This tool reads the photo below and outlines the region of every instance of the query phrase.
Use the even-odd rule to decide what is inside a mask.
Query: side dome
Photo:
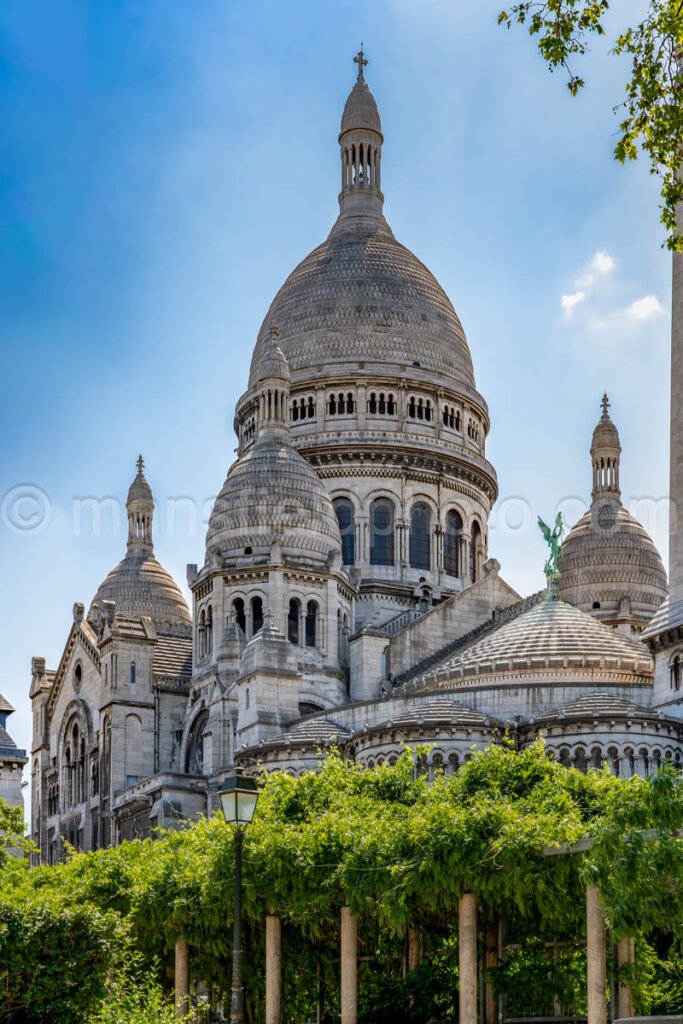
[[[125,557],[106,577],[99,587],[92,602],[88,617],[92,621],[95,616],[95,609],[105,601],[115,602],[117,614],[147,616],[157,623],[190,624],[192,620],[189,608],[178,586],[168,571],[150,554],[133,554],[128,552]]]
[[[260,440],[232,465],[213,507],[206,537],[207,559],[212,553],[224,561],[269,561],[274,546],[279,546],[285,561],[290,563],[323,566],[329,564],[331,556],[341,552],[341,540],[337,519],[330,498],[316,473],[285,439],[267,437]]]
[[[600,619],[616,624],[620,621],[637,620],[643,626],[650,620],[667,595],[667,577],[659,552],[648,533],[626,508],[612,501],[591,507],[571,529],[564,541],[558,563],[560,576],[559,589],[562,599]]]
[[[667,577],[660,555],[646,530],[622,504],[619,479],[621,447],[618,431],[608,413],[609,402],[606,394],[602,401],[602,415],[593,433],[591,449],[593,476],[592,506],[572,528],[563,543],[558,561],[560,597],[566,601],[610,625],[639,634],[667,596]]]
[[[152,527],[154,504],[152,492],[143,472],[144,463],[140,455],[137,464],[137,474],[129,490],[127,502],[128,523],[129,529],[126,556],[107,576],[100,585],[93,599],[88,615],[89,621],[96,621],[104,601],[116,603],[116,614],[147,616],[157,623],[191,624],[191,613],[178,585],[153,555]]]
[[[319,476],[291,444],[289,434],[289,369],[287,360],[276,343],[278,328],[271,326],[268,346],[255,374],[259,386],[257,435],[254,445],[232,465],[212,510],[206,538],[207,564],[281,562],[297,565],[327,567],[335,560],[341,565],[341,538],[337,518],[330,498]]]

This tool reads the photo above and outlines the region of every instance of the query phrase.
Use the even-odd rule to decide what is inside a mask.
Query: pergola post
[[[632,990],[629,981],[620,979],[618,984],[617,1001],[618,1018],[628,1018],[634,1016],[634,1002]],[[633,938],[627,938],[620,941],[617,946],[617,964],[619,968],[632,966],[635,961],[635,943]]]
[[[606,990],[607,974],[606,951],[606,929],[604,916],[600,905],[598,890],[594,887],[587,887],[586,892],[587,969],[587,1024],[607,1024],[607,999]]]
[[[477,1019],[477,910],[476,897],[471,893],[465,893],[460,899],[459,914],[459,1024],[478,1024]]]
[[[346,906],[341,909],[341,1024],[357,1024],[357,920],[353,915],[350,907]]]
[[[407,967],[409,972],[415,970],[421,963],[423,954],[422,935],[418,929],[412,928],[408,928],[408,948]]]
[[[279,916],[273,915],[267,915],[265,925],[266,961],[265,990],[265,1024],[280,1024],[281,1017],[282,979],[281,950],[281,920]]]
[[[499,921],[490,923],[486,933],[486,944],[484,964],[486,973],[485,988],[485,1003],[484,1014],[485,1024],[496,1024],[498,1013],[497,1001],[495,997],[493,984],[489,975],[498,965],[499,939]]]
[[[189,946],[184,936],[178,936],[175,945],[175,974],[174,978],[176,1013],[176,1019],[181,1019],[189,1012]]]

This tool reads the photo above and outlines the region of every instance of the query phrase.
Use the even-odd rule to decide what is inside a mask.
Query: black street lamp
[[[235,859],[232,992],[230,1014],[230,1024],[243,1024],[243,995],[242,972],[241,927],[241,890],[242,842],[244,829],[253,819],[258,797],[258,785],[254,778],[243,776],[241,769],[235,769],[224,781],[223,787],[218,794],[226,822],[232,825],[234,829]]]

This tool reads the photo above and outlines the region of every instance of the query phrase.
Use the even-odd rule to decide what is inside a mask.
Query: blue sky
[[[666,558],[670,257],[661,248],[657,187],[643,163],[621,169],[611,158],[625,68],[598,43],[584,64],[589,89],[572,101],[560,74],[550,75],[527,37],[496,27],[496,0],[343,0],[333,3],[216,0],[5,0],[0,8],[0,167],[0,333],[3,369],[0,409],[0,689],[18,709],[9,726],[19,744],[30,746],[28,687],[32,654],[57,665],[76,601],[87,602],[125,548],[125,531],[104,514],[99,536],[76,510],[83,497],[124,499],[141,450],[158,503],[156,553],[184,587],[186,562],[202,562],[206,513],[233,457],[232,409],[246,382],[251,349],[271,299],[291,268],[325,237],[337,213],[339,117],[356,72],[351,59],[363,39],[369,61],[366,76],[379,104],[384,129],[383,183],[386,214],[398,238],[428,264],[450,296],[469,336],[478,386],[493,417],[487,452],[498,471],[501,499],[491,521],[490,546],[508,580],[524,594],[542,586],[543,542],[534,525],[536,514],[551,517],[561,501],[570,521],[577,517],[590,490],[589,438],[606,388],[621,435],[623,497],[649,527]],[[178,497],[189,497],[199,511],[194,526],[187,515],[168,516]],[[645,3],[619,0],[617,27],[644,10]]]

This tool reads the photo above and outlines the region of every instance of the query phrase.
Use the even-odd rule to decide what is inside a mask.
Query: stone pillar
[[[632,990],[628,981],[619,981],[617,997],[618,1002],[617,1009],[617,1017],[622,1018],[634,1017],[634,1002]],[[617,948],[617,964],[619,968],[633,966],[635,959],[635,944],[633,938],[626,938],[619,942]]]
[[[184,937],[180,936],[176,939],[175,950],[175,986],[176,1018],[181,1019],[189,1012],[189,945]]]
[[[279,916],[269,914],[266,919],[265,939],[266,943],[265,1012],[265,1024],[280,1024],[281,1018],[282,978],[281,953],[281,920]]]
[[[412,928],[408,928],[408,948],[407,965],[408,971],[413,971],[419,966],[422,960],[423,952],[422,934],[418,929]]]
[[[465,893],[461,898],[459,908],[459,1024],[478,1024],[477,1017],[477,910],[476,897],[470,893]]]
[[[357,1024],[357,920],[352,914],[350,907],[346,906],[341,909],[341,1024]]]
[[[598,890],[594,887],[587,887],[586,892],[587,969],[587,1024],[607,1024],[607,1007],[606,984],[607,979],[606,958],[606,930],[604,916],[600,905]]]

